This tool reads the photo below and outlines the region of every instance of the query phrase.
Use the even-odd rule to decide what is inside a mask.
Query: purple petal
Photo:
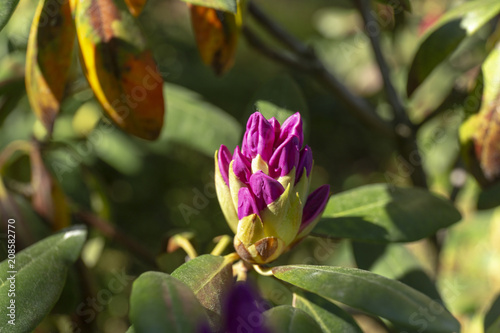
[[[274,130],[275,135],[275,139],[274,142],[277,143],[279,139],[280,133],[280,124],[278,120],[274,117],[273,116],[270,120],[269,118],[269,123],[270,123]]]
[[[304,229],[307,225],[313,221],[322,213],[325,208],[329,198],[330,186],[328,185],[323,185],[311,193],[308,198],[304,207],[303,212],[302,221],[301,225],[300,230]]]
[[[248,160],[241,152],[239,147],[237,146],[234,151],[233,158],[234,161],[232,166],[234,174],[236,175],[239,180],[246,184],[247,184],[251,174],[251,164]]]
[[[309,177],[312,169],[313,161],[313,157],[311,148],[307,145],[301,150],[295,181],[295,184],[299,182],[302,176],[305,167],[307,177]]]
[[[259,214],[259,209],[256,202],[254,197],[250,191],[250,189],[246,187],[241,187],[238,193],[238,219],[242,220],[241,219],[249,215],[254,214]]]
[[[298,164],[300,155],[298,138],[294,136],[291,136],[276,149],[271,158],[269,163],[270,169],[270,175],[273,177],[279,177],[287,175]]]
[[[285,189],[283,187],[278,181],[267,175],[261,171],[259,171],[250,177],[249,184],[250,187],[255,196],[256,203],[260,211],[281,196]]]
[[[259,154],[260,154],[264,161],[268,162],[271,156],[273,147],[275,134],[273,126],[265,119],[263,115],[258,112],[251,115],[248,121],[242,144],[242,153],[251,160]]]
[[[218,154],[218,164],[219,170],[227,186],[228,185],[229,185],[228,177],[228,173],[229,165],[232,159],[232,158],[231,154],[229,150],[225,145],[221,145]]]
[[[299,112],[298,112],[286,119],[281,127],[281,131],[277,145],[282,143],[288,139],[289,137],[294,136],[298,138],[299,148],[301,148],[304,140],[302,120]]]
[[[223,328],[220,332],[231,333],[249,332],[256,333],[270,333],[269,329],[264,326],[265,319],[263,312],[269,309],[270,307],[248,283],[237,283],[232,289],[227,296],[224,308]]]

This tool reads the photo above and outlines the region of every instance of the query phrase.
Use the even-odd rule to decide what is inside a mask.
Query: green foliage
[[[4,317],[0,324],[1,330],[12,332],[25,332],[34,330],[52,308],[58,299],[63,289],[69,267],[75,262],[79,255],[87,235],[86,229],[74,227],[49,237],[16,254],[14,261],[6,259],[0,263],[0,304],[4,310],[11,305],[11,300],[15,300],[15,325],[10,325]],[[15,269],[16,273],[8,273]],[[8,296],[13,293],[13,296]]]
[[[317,333],[321,333],[323,332],[319,325],[315,322],[313,318],[304,311],[298,308],[287,305],[280,305],[265,312],[266,322],[272,330],[273,332],[294,333],[306,332]]]
[[[237,2],[240,0],[181,0],[194,5],[195,5],[207,7],[225,11],[236,13],[237,9]]]
[[[418,240],[433,234],[439,229],[447,227],[460,220],[460,214],[454,206],[446,200],[421,189],[392,187],[386,184],[379,184],[361,187],[332,196],[320,222],[312,232],[317,235],[331,237],[339,237],[372,242],[406,242]]]
[[[387,319],[403,327],[415,328],[419,319],[426,319],[420,314],[421,309],[432,309],[433,314],[437,315],[437,320],[427,323],[426,328],[433,332],[459,332],[460,326],[456,319],[441,305],[428,297],[401,283],[366,271],[351,268],[324,266],[302,265],[288,265],[273,268],[273,275],[282,280],[331,300],[335,300],[350,306]]]
[[[14,11],[16,7],[19,2],[19,0],[4,0],[0,5],[0,31],[2,30],[5,25],[6,25]]]

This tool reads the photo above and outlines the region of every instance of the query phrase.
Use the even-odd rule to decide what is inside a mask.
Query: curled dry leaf
[[[240,9],[234,14],[202,6],[190,5],[191,18],[194,34],[202,60],[206,65],[212,67],[216,74],[220,75],[226,72],[233,66],[242,19]]]
[[[145,139],[152,140],[156,139],[159,135],[163,125],[164,111],[164,101],[162,87],[163,81],[157,69],[151,51],[147,48],[145,37],[127,8],[123,3],[113,0],[82,0],[76,3],[74,10],[76,28],[84,71],[91,87],[95,95],[110,118],[126,132]]]
[[[46,0],[42,0],[38,5],[31,29],[28,43],[26,65],[26,88],[30,103],[36,115],[51,134],[55,119],[60,109],[60,105],[64,95],[68,75],[70,70],[75,37],[75,32],[69,3]]]

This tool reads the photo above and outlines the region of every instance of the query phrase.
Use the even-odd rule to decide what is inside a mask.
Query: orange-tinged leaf
[[[233,66],[241,25],[241,11],[239,7],[236,14],[234,14],[206,7],[191,5],[190,7],[192,24],[195,37],[201,57],[204,63],[209,66],[219,75],[223,74]]]
[[[70,209],[63,191],[59,184],[45,167],[38,144],[34,143],[30,152],[31,174],[31,183],[33,190],[32,203],[34,210],[44,218],[51,223],[53,230],[60,230],[70,225]]]
[[[147,48],[145,37],[127,8],[121,1],[109,0],[81,0],[76,3],[75,14],[75,21],[84,71],[96,97],[109,117],[126,132],[145,139],[152,140],[156,139],[160,133],[163,125],[164,111],[164,100],[162,88],[163,81],[157,69],[151,51]]]
[[[124,0],[131,14],[136,17],[139,16],[143,9],[147,1],[148,0]]]
[[[75,34],[69,2],[56,2],[49,0],[42,0],[38,5],[31,29],[28,44],[26,64],[26,88],[30,103],[35,113],[50,134],[52,131],[55,119],[60,109],[60,104],[63,98],[72,58],[72,51],[74,46]]]

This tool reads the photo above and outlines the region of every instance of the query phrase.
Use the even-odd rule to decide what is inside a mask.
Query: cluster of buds
[[[299,113],[290,116],[282,125],[274,118],[267,120],[257,111],[249,117],[241,148],[237,146],[232,154],[223,144],[215,154],[215,178],[217,195],[224,215],[229,225],[235,234],[234,245],[239,257],[252,264],[265,264],[277,259],[280,255],[308,235],[318,221],[328,201],[330,189],[328,185],[323,185],[308,195],[313,164],[312,150],[308,145],[303,146],[303,137],[302,120]]]

